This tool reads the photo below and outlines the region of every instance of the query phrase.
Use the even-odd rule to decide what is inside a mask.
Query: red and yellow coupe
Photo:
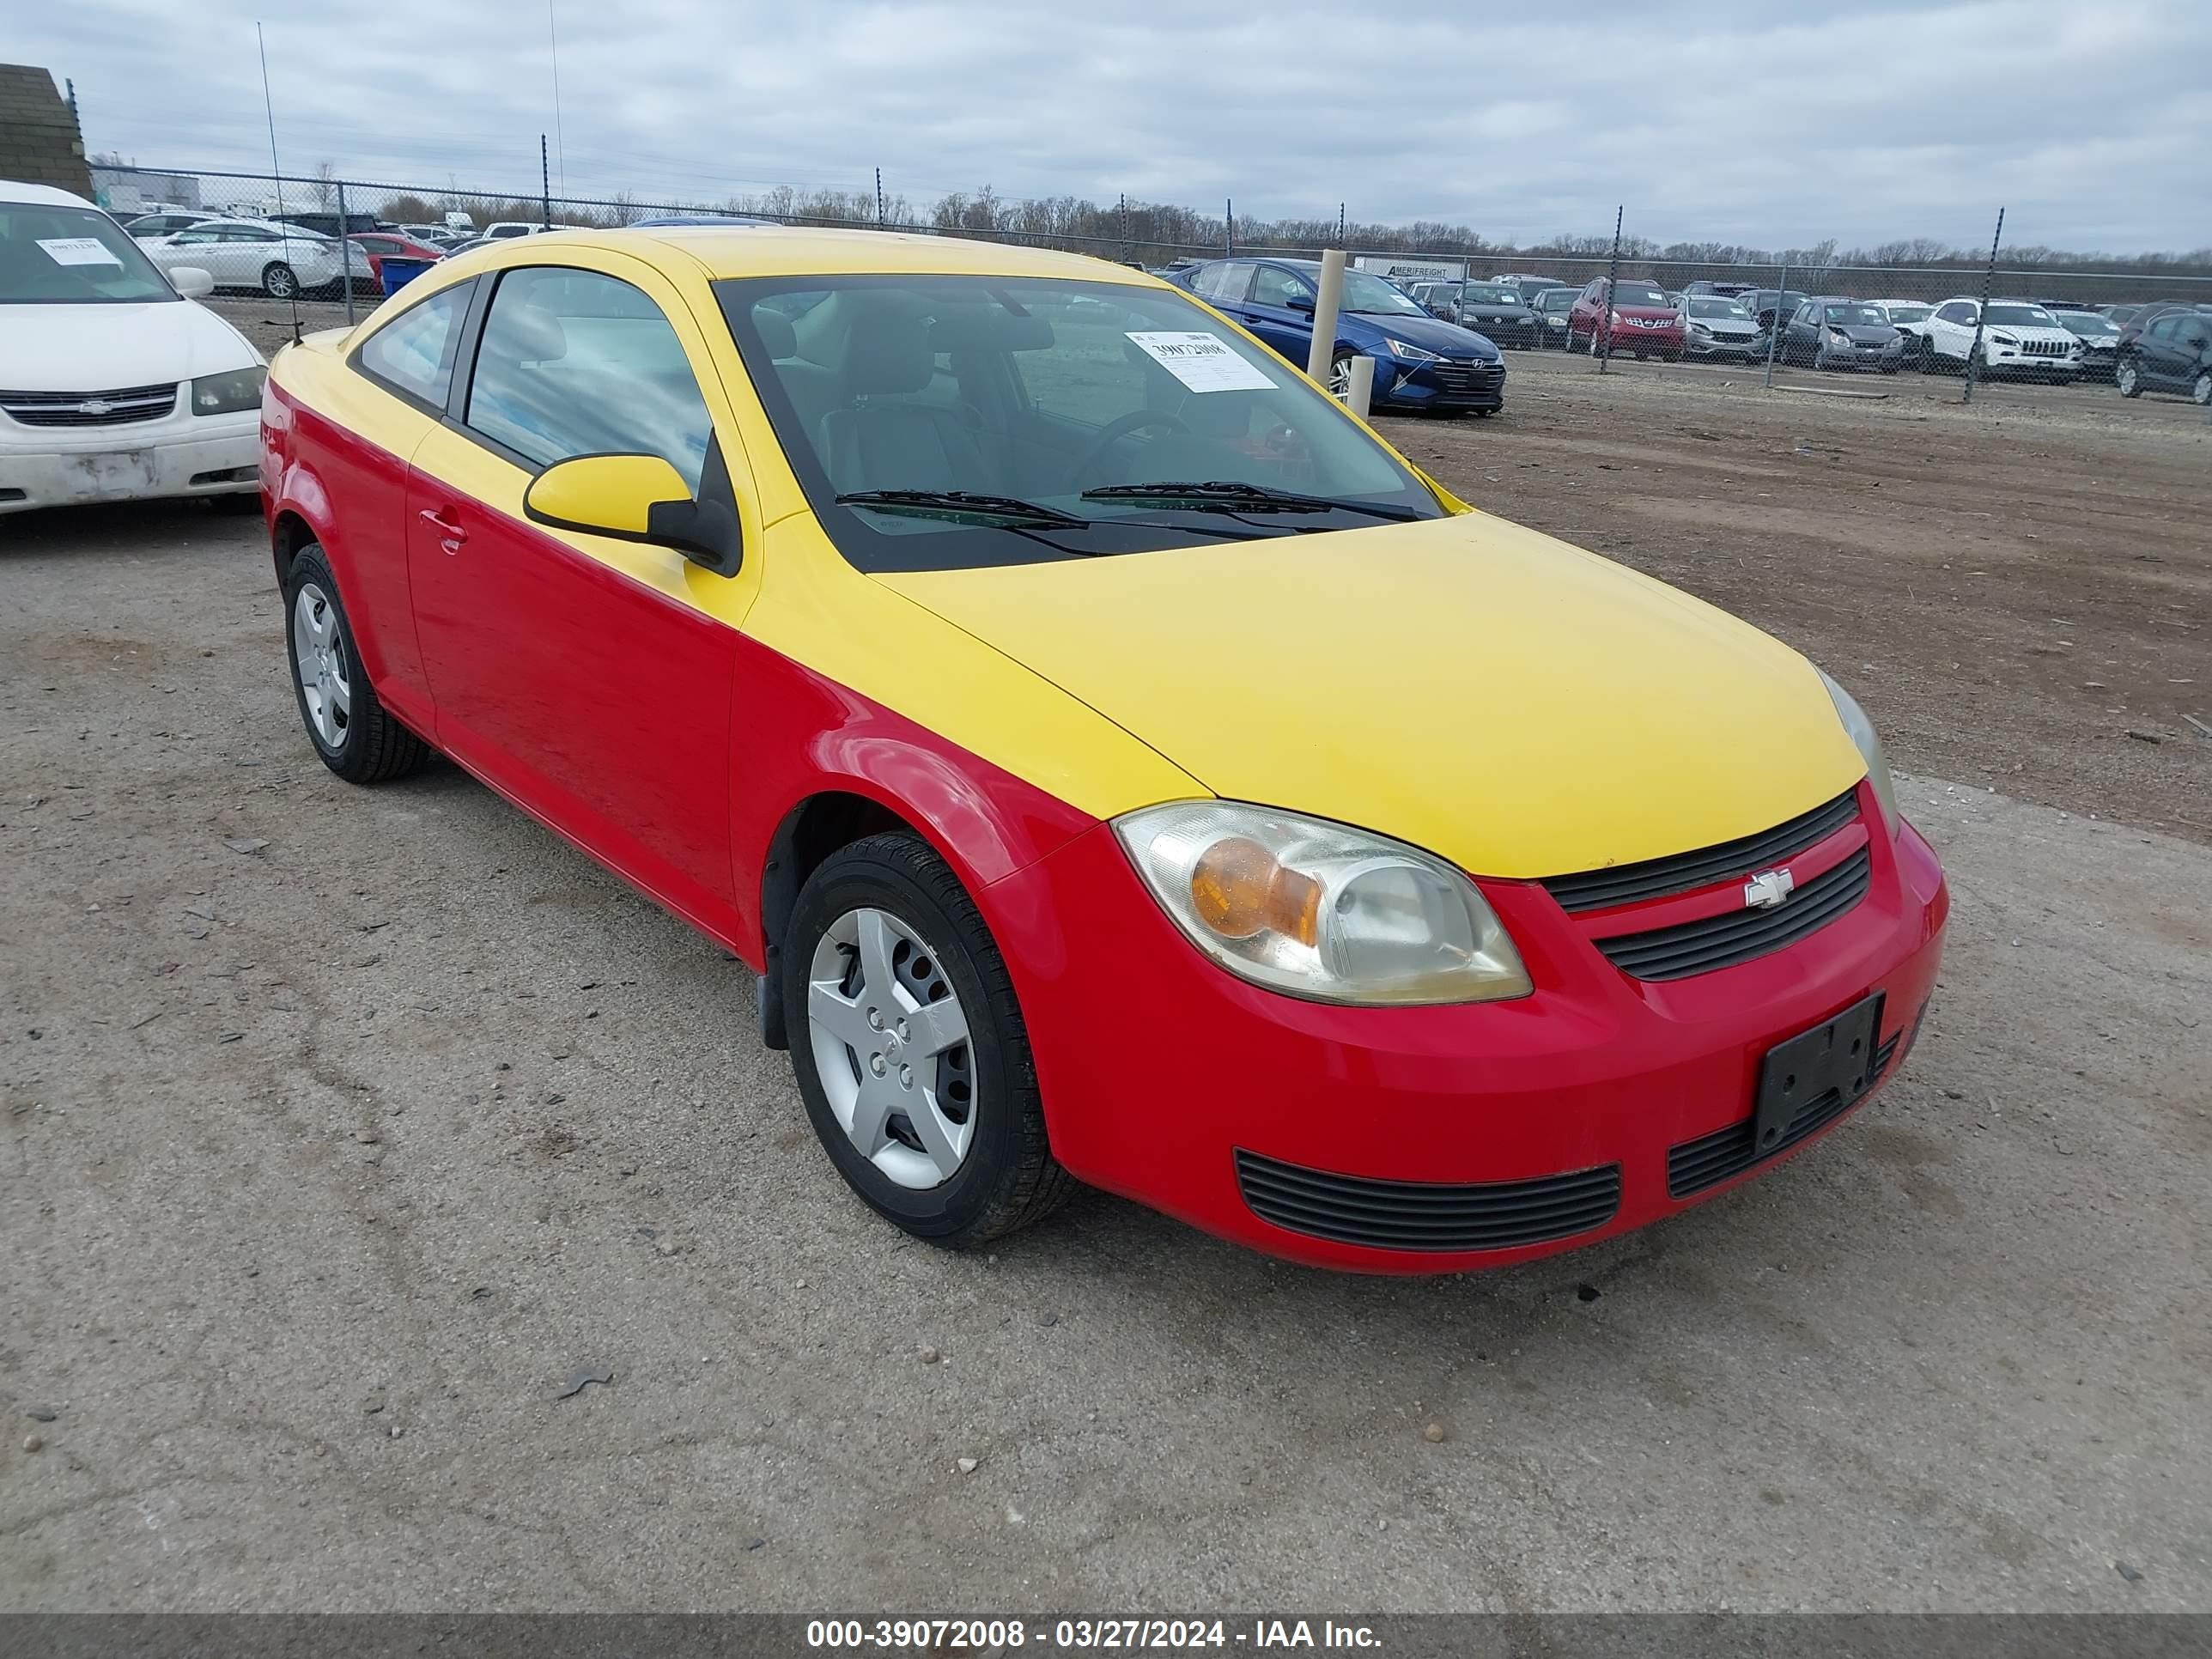
[[[976,1244],[1035,1220],[1079,1179],[1277,1255],[1366,1272],[1449,1271],[1513,1261],[1641,1225],[1720,1190],[1828,1130],[1902,1064],[1934,985],[1948,900],[1936,857],[1899,814],[1876,734],[1845,690],[1777,641],[1677,591],[1456,501],[1262,344],[1189,295],[1134,270],[1061,253],[884,234],[667,228],[534,236],[441,262],[359,325],[283,351],[266,391],[261,469],[299,704],[310,741],[341,779],[381,783],[441,752],[740,957],[758,973],[760,1036],[787,1047],[821,1144],[859,1195],[899,1227],[942,1244]]]

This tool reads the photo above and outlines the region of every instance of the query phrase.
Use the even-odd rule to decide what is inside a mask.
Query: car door
[[[1963,362],[1970,352],[1976,308],[1972,301],[1954,301],[1939,307],[1930,318],[1926,330],[1931,349],[1938,356]]]
[[[465,281],[421,296],[376,326],[346,356],[350,375],[333,382],[323,418],[297,415],[286,439],[290,463],[311,477],[333,511],[323,532],[325,548],[344,590],[358,649],[382,702],[404,721],[428,735],[434,727],[434,716],[413,614],[409,570],[409,465],[417,447],[444,416],[477,282]]]
[[[217,286],[228,286],[233,282],[222,264],[216,232],[191,228],[179,233],[148,250],[157,264],[168,271],[187,265],[207,270]]]
[[[2184,316],[2177,331],[2176,389],[2192,392],[2198,375],[2212,364],[2207,355],[2212,351],[2212,326],[2202,313]]]
[[[758,580],[753,568],[720,576],[663,547],[532,525],[524,514],[523,493],[544,466],[585,453],[653,453],[668,459],[696,492],[731,504],[750,491],[728,405],[697,321],[664,277],[621,254],[579,249],[565,262],[504,270],[475,317],[442,425],[429,433],[413,457],[409,502],[409,565],[417,631],[435,709],[435,741],[451,756],[680,912],[712,928],[734,928],[730,846],[732,688],[740,621]]]
[[[1298,368],[1305,368],[1313,339],[1314,310],[1317,297],[1314,287],[1298,273],[1283,265],[1266,264],[1258,266],[1239,319],[1267,344]]]

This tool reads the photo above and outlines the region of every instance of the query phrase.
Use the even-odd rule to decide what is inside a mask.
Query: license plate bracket
[[[1833,1090],[1846,1107],[1865,1093],[1874,1082],[1874,1059],[1885,997],[1877,991],[1832,1018],[1771,1048],[1762,1059],[1753,1115],[1754,1153],[1761,1158],[1778,1149],[1796,1117]]]

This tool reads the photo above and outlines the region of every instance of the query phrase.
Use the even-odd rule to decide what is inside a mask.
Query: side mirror
[[[734,515],[726,505],[694,500],[681,475],[665,458],[638,454],[607,454],[579,457],[549,466],[534,478],[523,497],[526,517],[550,527],[667,547],[719,574],[735,575],[742,562],[741,531]]]
[[[1316,301],[1313,295],[1297,292],[1294,292],[1286,295],[1284,303],[1286,308],[1311,313],[1316,310]]]
[[[211,273],[204,268],[187,265],[173,268],[167,273],[172,285],[181,296],[189,299],[203,298],[213,293],[215,285]]]

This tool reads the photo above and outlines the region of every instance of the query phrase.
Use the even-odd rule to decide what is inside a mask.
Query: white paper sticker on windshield
[[[113,264],[119,268],[123,263],[119,257],[94,237],[68,239],[40,239],[38,244],[56,264],[64,265]]]
[[[1130,331],[1126,337],[1161,362],[1182,384],[1195,393],[1237,390],[1279,389],[1278,384],[1237,352],[1224,339],[1209,332],[1166,331]]]

